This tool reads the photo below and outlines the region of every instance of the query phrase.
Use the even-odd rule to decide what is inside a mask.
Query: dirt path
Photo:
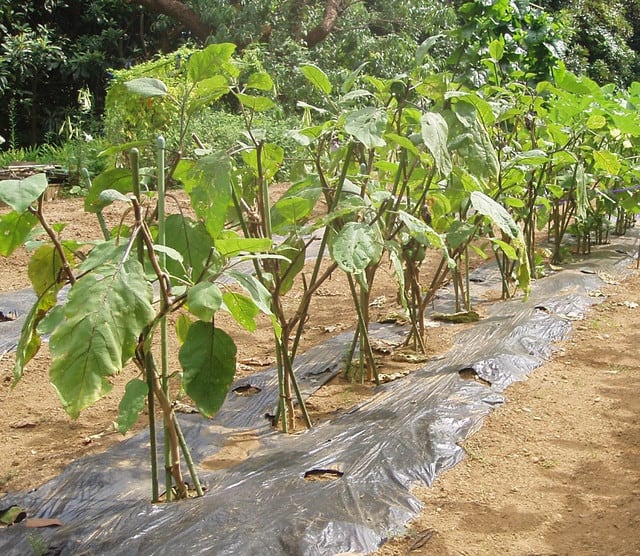
[[[391,541],[377,552],[377,556],[416,555],[623,555],[640,554],[640,307],[640,277],[636,275],[623,283],[602,288],[607,300],[594,307],[586,320],[577,324],[575,331],[550,362],[534,372],[527,381],[513,385],[506,392],[507,402],[486,419],[483,428],[464,444],[468,456],[462,463],[439,478],[431,488],[419,487],[416,492],[425,505],[423,513],[410,526],[406,535]]]

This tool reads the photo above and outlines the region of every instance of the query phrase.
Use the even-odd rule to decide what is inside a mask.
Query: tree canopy
[[[84,88],[91,92],[96,117],[100,115],[111,68],[116,70],[151,58],[159,52],[171,52],[187,42],[195,46],[215,42],[234,42],[251,62],[261,64],[275,77],[284,103],[301,84],[293,71],[302,63],[319,63],[330,73],[350,72],[366,63],[368,74],[386,77],[402,74],[414,60],[418,46],[429,40],[429,58],[434,69],[453,68],[459,77],[476,82],[487,78],[489,68],[482,61],[492,40],[500,37],[505,51],[501,65],[537,76],[543,76],[555,59],[563,58],[568,68],[599,81],[613,82],[622,86],[640,78],[640,0],[578,0],[542,0],[535,5],[527,0],[456,0],[388,2],[383,0],[42,0],[29,3],[5,0],[0,15],[0,99],[0,134],[13,145],[41,143],[54,139],[63,121],[77,106],[78,91]]]

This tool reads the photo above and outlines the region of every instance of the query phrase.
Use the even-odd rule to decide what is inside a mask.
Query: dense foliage
[[[260,63],[273,77],[279,100],[290,111],[300,90],[311,91],[294,68],[305,63],[321,64],[334,82],[365,63],[367,74],[386,78],[405,73],[413,61],[417,46],[428,40],[434,42],[429,50],[431,68],[457,67],[476,86],[485,81],[490,69],[484,60],[488,43],[502,36],[505,52],[500,65],[529,72],[533,79],[548,77],[553,61],[559,57],[576,73],[584,73],[599,82],[613,82],[625,87],[638,78],[639,67],[637,49],[640,42],[640,3],[636,0],[630,2],[594,0],[575,2],[548,0],[535,4],[525,0],[427,2],[414,0],[403,2],[328,0],[311,2],[304,0],[169,1],[77,0],[42,0],[30,3],[5,0],[0,15],[0,33],[3,37],[0,55],[0,134],[10,148],[69,139],[60,129],[66,120],[78,114],[78,91],[88,91],[92,99],[92,110],[82,118],[87,132],[99,129],[106,86],[113,71],[152,58],[158,51],[170,52],[189,42],[193,47],[206,42],[232,42],[245,52],[245,59]]]

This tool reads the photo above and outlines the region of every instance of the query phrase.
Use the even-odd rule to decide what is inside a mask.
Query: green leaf
[[[210,78],[223,71],[237,77],[238,71],[232,63],[232,57],[236,49],[236,45],[229,43],[217,43],[209,45],[205,48],[192,53],[188,60],[188,76],[192,82],[197,83],[205,79]]]
[[[41,346],[41,338],[36,329],[39,323],[46,313],[39,307],[39,303],[35,303],[31,308],[23,324],[20,337],[18,342],[13,370],[13,375],[14,379],[12,385],[15,386],[21,379],[23,375],[25,367],[28,363],[39,350]]]
[[[144,78],[137,78],[124,83],[125,87],[130,91],[146,98],[152,97],[165,96],[169,94],[166,84],[159,79],[143,77]]]
[[[467,167],[470,173],[480,178],[487,177],[492,178],[498,175],[500,166],[497,154],[486,129],[478,117],[478,113],[475,107],[467,102],[457,102],[454,106],[454,112],[448,111],[444,113],[449,129],[448,133],[449,141],[448,147],[450,151],[457,151],[463,164]]]
[[[236,321],[244,328],[250,332],[254,332],[257,328],[256,318],[260,311],[254,302],[246,296],[232,291],[223,292],[223,308],[227,310]]]
[[[98,201],[102,208],[103,208],[116,202],[121,202],[130,203],[131,199],[127,196],[113,189],[107,189],[99,193]]]
[[[384,137],[389,141],[396,144],[401,147],[407,150],[418,157],[419,152],[417,147],[411,140],[410,138],[393,133],[387,133]]]
[[[108,241],[103,241],[99,243],[90,251],[85,260],[80,263],[77,269],[84,273],[107,263],[113,262],[116,263],[122,260],[125,254],[127,248],[126,244],[118,241],[115,238]]]
[[[329,250],[332,258],[343,271],[352,274],[358,274],[364,271],[369,265],[377,263],[382,255],[383,248],[382,241],[375,228],[364,222],[348,222],[332,239],[329,245]]]
[[[463,222],[456,220],[451,223],[446,233],[447,245],[453,250],[471,241],[477,231],[476,227],[467,222]]]
[[[236,93],[235,95],[241,104],[252,111],[259,112],[267,111],[273,108],[275,105],[274,101],[266,97],[249,95],[242,93]]]
[[[512,238],[520,237],[521,231],[513,218],[503,206],[482,192],[473,191],[470,198],[472,205],[477,212],[486,216],[506,234]]]
[[[262,171],[262,177],[268,180],[272,179],[280,167],[284,159],[284,149],[278,145],[270,143],[264,143],[259,150],[255,148],[247,151],[243,151],[242,158],[245,163],[252,168],[256,176]],[[258,164],[258,152],[260,152],[260,164]]]
[[[5,256],[11,255],[15,249],[24,243],[32,230],[38,222],[38,218],[29,212],[11,212],[4,215],[0,216],[0,255]]]
[[[179,345],[183,345],[186,339],[187,334],[189,329],[193,322],[186,314],[182,313],[177,317],[175,324],[175,330]]]
[[[108,393],[112,387],[109,377],[119,373],[125,364],[133,355],[143,329],[151,322],[155,315],[152,305],[153,293],[151,286],[145,281],[143,268],[136,260],[129,260],[122,266],[106,265],[77,281],[71,289],[64,307],[64,319],[51,334],[50,347],[52,358],[50,378],[61,399],[66,411],[74,418],[84,409]]]
[[[219,236],[225,225],[227,210],[232,200],[231,167],[229,156],[223,151],[218,151],[193,163],[185,161],[180,163],[177,167],[174,176],[184,184],[185,191],[188,193],[196,215],[203,220],[206,228],[211,237],[215,239]]]
[[[517,253],[514,247],[507,243],[499,239],[495,238],[491,238],[491,242],[498,248],[503,251],[504,254],[512,261],[517,261],[518,257]]]
[[[223,257],[231,257],[236,256],[242,253],[261,253],[268,252],[272,246],[272,241],[268,238],[245,238],[238,235],[227,234],[224,238],[216,239],[215,246]]]
[[[499,62],[502,58],[504,54],[504,39],[500,40],[496,39],[489,44],[488,50],[491,57],[494,62]]]
[[[221,306],[223,301],[222,294],[218,286],[212,283],[207,282],[203,282],[195,285],[188,290],[187,299],[187,304],[190,312],[199,319],[206,322],[211,322],[215,314]]]
[[[46,244],[41,246],[34,252],[29,261],[28,268],[28,276],[35,291],[39,298],[39,304],[41,308],[47,310],[56,304],[56,297],[57,293],[64,284],[67,278],[64,272],[61,258],[57,249],[51,244]],[[64,250],[65,256],[71,265],[73,262],[73,255],[69,250]]]
[[[271,295],[265,286],[253,275],[233,270],[229,270],[228,277],[233,279],[245,289],[250,294],[253,301],[258,308],[265,314],[271,314]]]
[[[346,132],[352,135],[366,147],[369,148],[381,147],[386,145],[383,135],[385,131],[387,122],[387,116],[385,112],[372,107],[366,107],[351,113],[347,114],[344,128]]]
[[[274,85],[273,81],[268,73],[264,72],[255,72],[249,76],[246,85],[246,89],[254,89],[258,90],[269,91],[273,89]]]
[[[166,237],[165,242],[167,247],[180,254],[182,261],[172,258],[168,258],[165,264],[170,276],[178,282],[182,281],[193,282],[199,278],[207,265],[220,263],[220,257],[218,253],[213,251],[213,242],[203,223],[197,222],[186,216],[177,214],[168,216],[165,223]]]
[[[187,111],[188,115],[193,115],[215,101],[219,99],[230,91],[230,87],[226,77],[219,75],[214,76],[203,80],[198,83],[194,91],[193,95],[189,100]]]
[[[448,135],[448,126],[445,120],[440,114],[434,113],[425,113],[421,119],[421,131],[423,140],[427,148],[433,157],[436,165],[440,173],[446,176],[450,174],[452,169],[452,164],[447,145]]]
[[[97,213],[111,203],[107,200],[101,200],[101,194],[105,191],[111,189],[123,194],[132,193],[133,189],[133,183],[131,170],[124,168],[111,168],[101,173],[92,181],[92,185],[85,199],[84,204],[85,211],[93,213]]]
[[[593,154],[595,167],[602,170],[610,175],[617,175],[621,168],[621,163],[616,153],[608,151],[594,151]]]
[[[289,261],[280,261],[278,265],[278,273],[281,280],[280,284],[279,295],[285,295],[292,288],[296,277],[302,270],[305,264],[306,244],[304,240],[300,238],[291,238],[281,245],[276,250],[277,254],[286,257]]]
[[[601,129],[607,126],[607,121],[605,117],[601,114],[591,114],[588,119],[586,124],[588,129],[593,130]]]
[[[332,86],[329,79],[323,70],[314,65],[300,65],[300,70],[308,81],[315,87],[326,95],[330,95],[332,91]]]
[[[221,407],[231,386],[236,369],[236,346],[231,337],[222,330],[202,321],[197,321],[190,326],[185,342],[179,352],[179,360],[184,372],[182,379],[184,390],[194,402],[201,413],[208,417],[212,417]]]
[[[133,379],[126,384],[125,392],[119,404],[117,423],[119,433],[124,434],[136,424],[139,415],[143,410],[145,406],[145,401],[148,394],[148,387],[147,383],[139,379]]]
[[[431,227],[421,220],[410,214],[400,210],[398,213],[398,218],[406,227],[410,236],[421,244],[427,246],[431,245],[441,250],[449,268],[455,268],[455,261],[449,255],[446,243],[442,235],[438,233]]]
[[[21,213],[27,210],[46,190],[48,186],[48,182],[45,174],[41,173],[30,176],[21,180],[4,180],[0,181],[0,200],[8,205],[17,212]]]

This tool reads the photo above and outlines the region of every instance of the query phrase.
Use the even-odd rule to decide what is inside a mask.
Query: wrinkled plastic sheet
[[[530,299],[495,303],[487,317],[458,335],[456,345],[442,358],[401,379],[379,386],[374,398],[306,432],[289,436],[274,432],[264,416],[274,409],[277,398],[277,378],[272,370],[236,381],[221,411],[211,421],[196,415],[179,415],[207,491],[203,497],[169,504],[149,504],[148,431],[129,438],[107,452],[73,462],[62,474],[35,491],[15,493],[2,499],[3,507],[14,503],[26,508],[30,516],[57,518],[65,525],[38,531],[52,554],[151,555],[332,555],[342,552],[371,552],[392,535],[399,534],[422,507],[410,490],[418,483],[430,485],[438,474],[457,464],[465,455],[459,443],[479,428],[491,408],[504,402],[504,389],[514,381],[520,380],[550,357],[554,343],[569,334],[572,326],[596,300],[587,294],[602,284],[597,273],[621,271],[611,266],[611,260],[625,260],[624,255],[609,248],[580,268],[563,271],[535,283]],[[337,373],[352,336],[346,332],[300,357],[296,370],[307,396]],[[34,533],[19,523],[0,532],[0,554],[30,554],[29,536]],[[211,463],[226,445],[247,445],[247,457],[236,463]],[[375,337],[400,340],[406,332],[395,325],[376,326]],[[475,291],[495,286],[493,270],[474,274]],[[250,385],[257,394],[243,397],[235,392]],[[443,296],[437,309],[446,308],[451,301]],[[470,370],[483,380],[464,380]]]

